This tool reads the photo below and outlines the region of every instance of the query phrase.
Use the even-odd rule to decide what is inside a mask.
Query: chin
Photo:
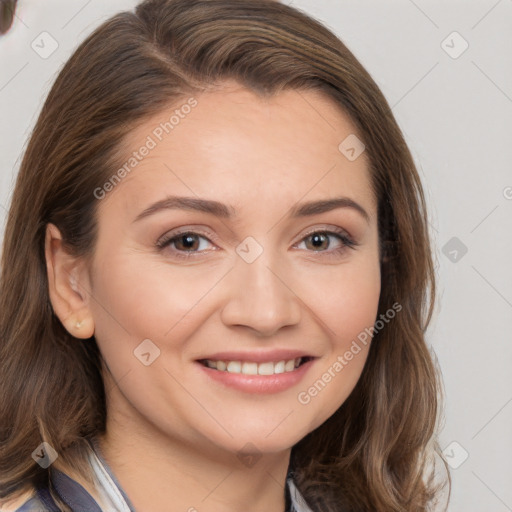
[[[228,450],[236,453],[253,450],[257,453],[264,454],[280,453],[289,450],[312,430],[306,427],[300,428],[298,424],[289,425],[285,428],[283,425],[287,420],[282,425],[270,427],[268,423],[259,427],[252,425],[231,425],[234,433],[227,443],[225,437],[221,444]],[[294,415],[291,413],[290,418]]]

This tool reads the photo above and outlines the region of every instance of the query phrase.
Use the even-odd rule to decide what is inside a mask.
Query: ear
[[[86,266],[82,261],[68,253],[63,246],[62,236],[59,230],[54,224],[48,223],[46,227],[45,246],[45,253],[50,299],[55,313],[68,332],[76,338],[89,339],[94,333],[94,321],[89,305],[89,295],[90,285]]]

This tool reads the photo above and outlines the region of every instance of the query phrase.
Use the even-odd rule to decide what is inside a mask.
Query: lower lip
[[[300,382],[315,360],[313,359],[306,362],[291,372],[269,375],[248,375],[237,373],[231,373],[227,371],[220,371],[205,366],[197,361],[197,363],[201,369],[208,377],[229,387],[248,393],[269,394],[284,391],[292,387]]]

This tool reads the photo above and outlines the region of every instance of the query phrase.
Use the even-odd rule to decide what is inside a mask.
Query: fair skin
[[[337,148],[342,140],[358,131],[329,98],[315,91],[286,91],[266,100],[236,84],[226,83],[224,88],[197,95],[198,105],[98,204],[98,238],[92,261],[88,264],[65,253],[57,227],[48,224],[46,250],[51,302],[58,317],[73,336],[85,339],[94,335],[105,362],[104,376],[108,409],[106,434],[100,437],[100,449],[138,512],[171,510],[220,512],[284,510],[284,486],[292,446],[328,419],[347,398],[362,373],[369,345],[363,348],[308,404],[298,402],[299,393],[309,389],[346,352],[357,335],[375,322],[380,292],[380,272],[378,254],[377,204],[371,190],[366,154],[350,162]],[[291,350],[313,357],[299,379],[284,389],[267,392],[242,390],[214,379],[198,360],[223,351],[264,354],[274,349]],[[163,209],[135,221],[135,217],[155,202],[172,195],[214,200],[234,208],[232,219],[202,211]],[[351,198],[367,212],[368,220],[355,208],[344,207],[300,217],[291,217],[292,209],[306,202],[342,197]],[[142,146],[157,125],[171,115],[164,111],[134,130],[125,144],[128,156]],[[160,350],[160,355],[146,367],[133,352],[147,338]],[[263,252],[249,264],[236,249],[248,236],[257,241]],[[188,246],[182,235],[161,250],[155,244],[166,233],[175,237],[176,228],[195,233]],[[248,443],[261,457],[249,463],[236,456]],[[359,244],[353,248],[345,245],[333,229],[340,230]],[[178,257],[191,252],[189,260]]]

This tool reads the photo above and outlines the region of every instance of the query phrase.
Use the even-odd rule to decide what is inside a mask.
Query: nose
[[[228,275],[228,299],[221,312],[221,318],[224,324],[229,327],[238,326],[248,327],[261,336],[269,337],[278,332],[282,327],[295,325],[299,323],[301,316],[301,302],[298,296],[293,292],[293,279],[272,260],[264,256],[268,251],[264,251],[254,262],[248,263],[238,257],[234,268]]]

